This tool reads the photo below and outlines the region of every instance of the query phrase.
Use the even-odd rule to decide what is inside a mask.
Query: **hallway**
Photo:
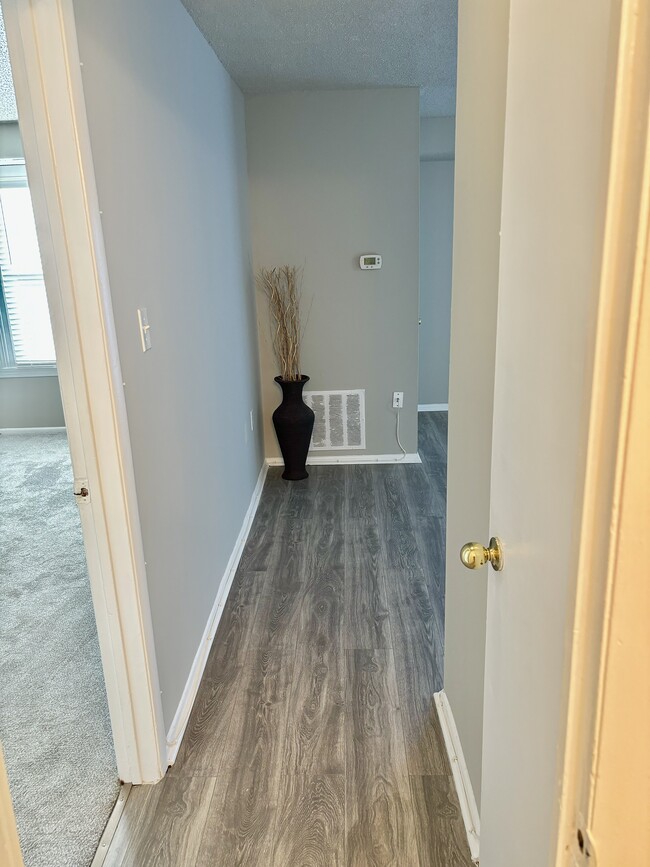
[[[442,685],[446,447],[446,413],[420,415],[421,465],[311,467],[307,482],[282,482],[279,469],[270,469],[258,511],[222,618],[178,759],[161,784],[133,789],[104,864],[112,866],[184,865],[377,865],[467,867],[471,862],[432,696]]]

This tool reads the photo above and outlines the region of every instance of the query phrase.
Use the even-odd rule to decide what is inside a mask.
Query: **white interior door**
[[[547,867],[554,862],[566,707],[568,664],[572,628],[602,242],[620,3],[610,0],[513,0],[511,7],[507,86],[492,467],[491,531],[503,541],[504,571],[489,574],[486,652],[481,835],[481,867]]]

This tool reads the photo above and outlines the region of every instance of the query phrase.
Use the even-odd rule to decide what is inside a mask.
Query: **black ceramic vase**
[[[314,412],[303,402],[302,395],[304,386],[309,380],[309,376],[302,376],[300,380],[288,381],[279,376],[274,379],[282,387],[283,397],[282,402],[273,413],[272,419],[284,461],[285,469],[281,478],[288,480],[299,480],[307,478],[306,461],[314,424]]]

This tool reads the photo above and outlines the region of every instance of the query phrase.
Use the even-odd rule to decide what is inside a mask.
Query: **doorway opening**
[[[454,190],[455,117],[424,117],[420,121],[420,246],[418,381],[418,453],[444,525],[446,518],[447,455],[451,311]],[[441,603],[441,619],[444,624],[444,582]],[[445,555],[444,546],[439,555],[444,565]],[[447,535],[443,525],[442,540]]]
[[[59,388],[53,337],[3,27],[0,39],[2,74],[0,141],[0,551],[0,734],[26,867],[57,864],[82,865],[90,863],[120,788],[83,538]]]
[[[455,116],[447,117],[422,117],[420,124],[420,272],[419,317],[418,413],[443,412],[448,411],[449,389],[452,269],[454,198],[454,184]]]

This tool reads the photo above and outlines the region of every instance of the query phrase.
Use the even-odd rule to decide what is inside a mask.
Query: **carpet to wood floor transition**
[[[105,689],[78,511],[73,494],[73,479],[65,434],[0,436],[0,741],[4,749],[25,867],[88,867],[119,791]]]
[[[105,867],[336,867],[470,867],[470,855],[433,698],[442,681],[446,472],[446,412],[420,415],[421,465],[311,467],[308,481],[282,482],[279,470],[271,470],[217,633],[177,762],[159,785],[133,789],[107,855]]]

